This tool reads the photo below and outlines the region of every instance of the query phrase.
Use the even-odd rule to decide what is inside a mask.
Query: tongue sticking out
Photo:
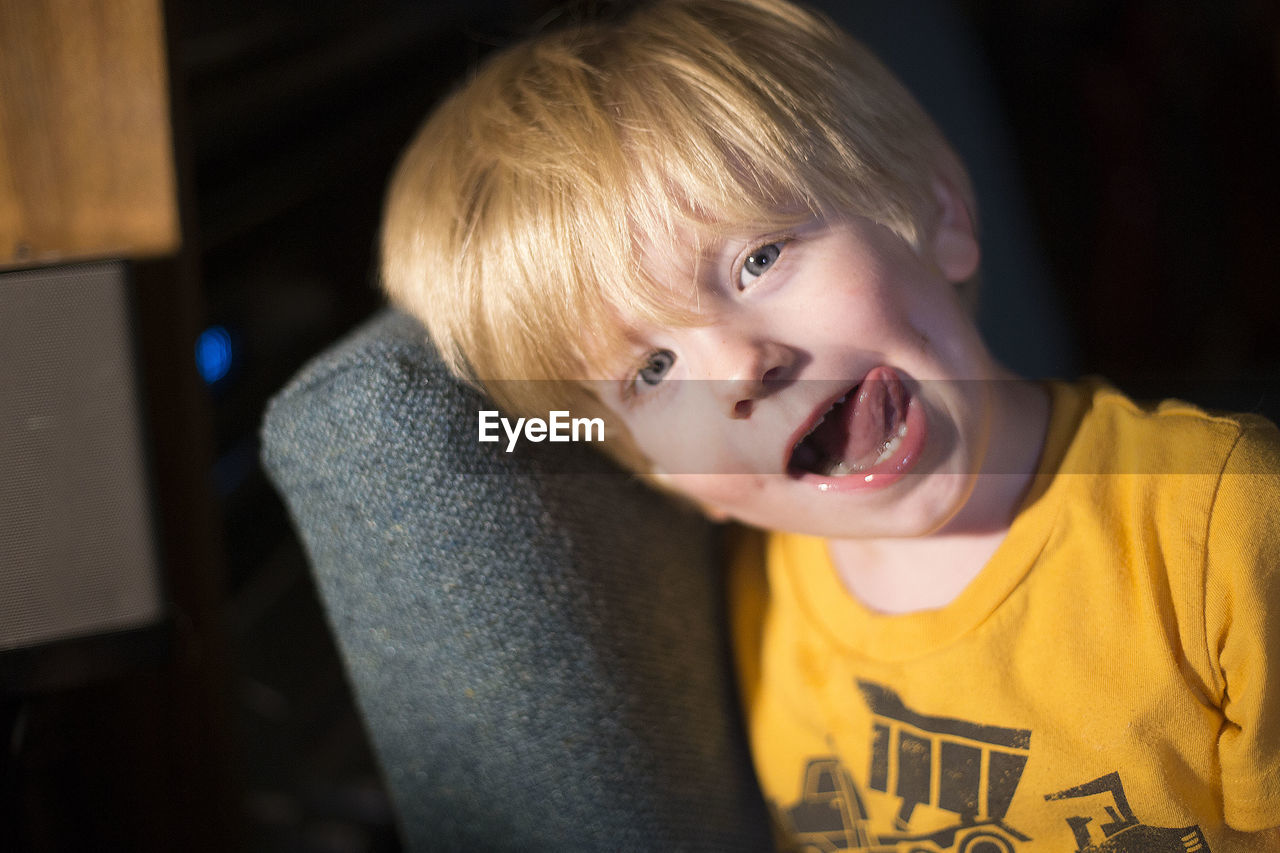
[[[869,372],[853,394],[853,398],[833,407],[819,426],[802,441],[793,458],[793,464],[826,476],[841,476],[864,471],[891,458],[900,444],[906,428],[905,420],[909,398],[905,387],[892,368],[880,366]]]

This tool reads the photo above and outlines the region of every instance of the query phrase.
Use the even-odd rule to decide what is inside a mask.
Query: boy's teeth
[[[899,428],[890,440],[886,442],[882,451],[873,464],[879,464],[890,459],[900,446],[907,430],[904,422]]]
[[[832,403],[830,407],[825,411],[822,414],[800,440],[796,444],[797,447],[814,433],[823,423],[831,412],[840,405],[846,402],[848,395],[843,395]]]
[[[824,476],[833,476],[840,477],[862,472],[874,466],[882,463],[890,459],[900,446],[907,431],[905,421],[899,427],[891,439],[885,442],[876,458],[870,462],[861,464],[833,458],[823,459],[818,468],[818,472]]]
[[[838,460],[828,460],[828,464],[825,471],[820,472],[825,476],[846,476],[849,474],[854,473],[856,469],[849,467],[845,462]]]

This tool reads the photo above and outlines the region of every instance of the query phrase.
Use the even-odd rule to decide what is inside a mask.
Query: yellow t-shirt
[[[1002,853],[1029,851],[1189,851],[1280,850],[1280,835],[1264,831],[1280,825],[1280,435],[1262,418],[1212,416],[1177,401],[1143,409],[1104,385],[1052,385],[1053,415],[1040,470],[1006,538],[975,581],[941,610],[888,616],[867,610],[841,586],[822,539],[789,534],[745,534],[735,556],[731,590],[736,654],[753,757],[784,846],[807,851],[855,850]]]

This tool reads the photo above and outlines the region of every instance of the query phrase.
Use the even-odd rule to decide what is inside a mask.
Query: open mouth
[[[877,475],[903,472],[914,461],[922,441],[923,433],[923,420],[905,384],[892,368],[880,366],[870,371],[861,382],[831,403],[793,447],[787,470],[793,476],[815,475],[827,479],[861,475],[868,483]]]

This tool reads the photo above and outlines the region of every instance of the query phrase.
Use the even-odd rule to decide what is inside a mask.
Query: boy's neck
[[[993,408],[992,431],[987,458],[964,508],[940,530],[923,537],[887,539],[828,539],[828,551],[845,588],[868,608],[883,613],[898,614],[942,608],[954,600],[977,577],[1003,541],[1033,481],[1048,429],[1049,403],[1047,392],[1041,385],[1023,380],[997,381]]]

